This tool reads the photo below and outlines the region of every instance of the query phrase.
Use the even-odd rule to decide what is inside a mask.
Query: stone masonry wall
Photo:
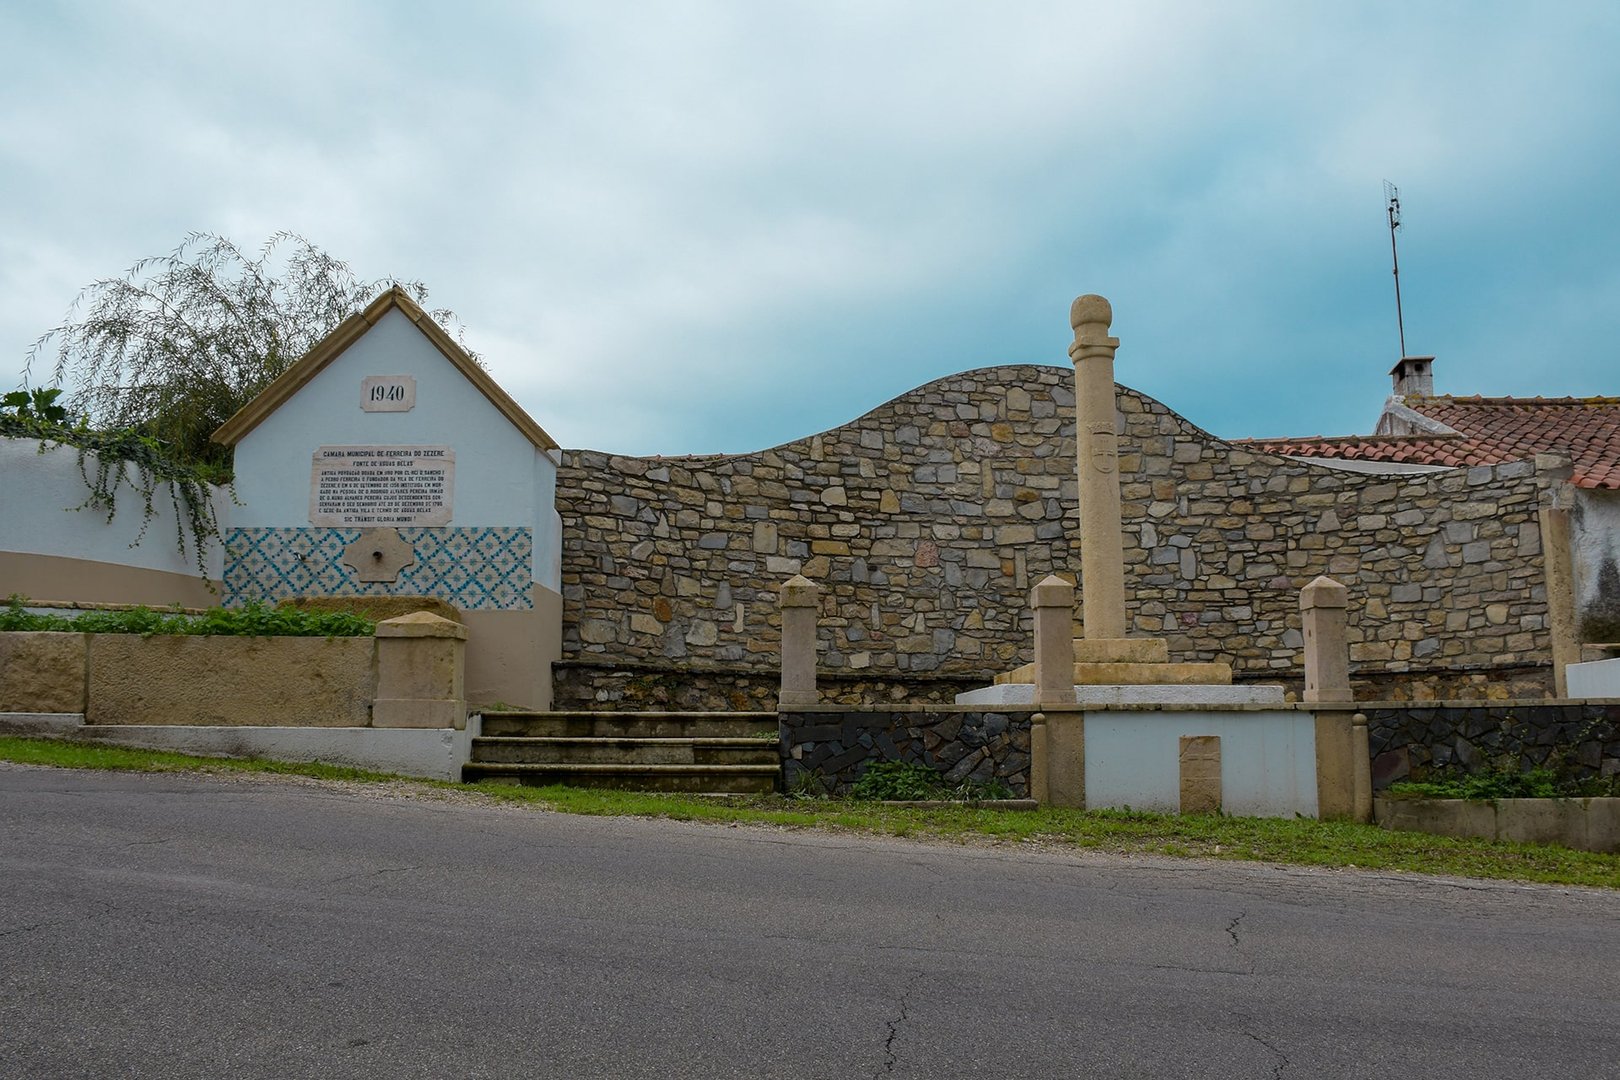
[[[1436,774],[1481,772],[1495,767],[1517,772],[1544,766],[1566,776],[1584,779],[1620,773],[1620,704],[1591,702],[1558,704],[1529,702],[1487,705],[1445,702],[1422,708],[1367,709],[1374,787],[1381,788],[1403,779],[1424,780]]]
[[[870,698],[875,683],[892,699],[949,701],[963,675],[984,679],[1031,659],[1028,588],[1051,571],[1073,577],[1079,568],[1071,369],[1017,364],[953,375],[912,391],[837,429],[753,454],[645,459],[569,450],[559,474],[557,501],[563,520],[564,663],[559,669],[559,695],[578,702],[615,703],[611,664],[629,661],[646,678],[775,671],[779,636],[776,587],[799,572],[824,586],[820,666]],[[1297,676],[1301,642],[1297,591],[1325,572],[1349,586],[1352,669],[1367,687],[1415,679],[1414,697],[1467,692],[1499,664],[1543,665],[1548,651],[1535,474],[1528,463],[1415,475],[1366,475],[1261,454],[1220,441],[1141,393],[1119,388],[1120,460],[1131,632],[1169,637],[1173,659],[1230,661],[1241,681]]]

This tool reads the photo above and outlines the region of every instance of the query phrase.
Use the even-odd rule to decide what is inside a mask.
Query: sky
[[[753,451],[837,426],[926,381],[1007,362],[1067,365],[1069,301],[1091,291],[1113,302],[1118,378],[1223,438],[1370,432],[1399,354],[1383,181],[1399,185],[1404,222],[1398,235],[1407,353],[1433,356],[1439,393],[1620,395],[1620,4],[1606,3],[1042,3],[728,2],[657,3],[53,2],[12,2],[0,19],[0,391],[20,385],[29,344],[61,320],[81,288],[206,231],[254,248],[277,230],[294,230],[369,278],[419,279],[457,315],[494,377],[561,445],[643,455]]]

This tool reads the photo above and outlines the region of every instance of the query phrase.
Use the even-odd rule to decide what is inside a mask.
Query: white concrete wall
[[[77,448],[57,446],[40,455],[38,440],[0,438],[0,552],[53,556],[195,576],[199,571],[188,527],[181,527],[188,543],[183,554],[177,542],[177,511],[166,487],[154,499],[155,514],[138,546],[131,547],[144,526],[144,499],[126,479],[115,492],[116,514],[109,523],[105,511],[75,510],[91,493],[79,468]],[[222,553],[218,542],[207,545],[206,562],[209,578],[218,581],[222,571]],[[213,502],[222,529],[230,524],[231,500],[223,490],[215,490]],[[94,462],[86,462],[93,479]]]
[[[1571,542],[1573,550],[1575,601],[1577,619],[1601,609],[1608,611],[1620,610],[1620,595],[1615,594],[1617,583],[1613,577],[1620,568],[1620,491],[1603,489],[1577,489]],[[1605,592],[1605,575],[1609,578]]]
[[[451,526],[529,527],[534,532],[533,579],[556,591],[560,584],[560,525],[555,522],[556,464],[508,421],[400,311],[393,310],[239,442],[236,451],[237,494],[244,504],[232,514],[234,527],[309,527],[310,472],[313,453],[322,445],[421,444],[450,446],[456,451]],[[365,412],[361,407],[361,380],[368,375],[410,375],[416,378],[416,407],[406,412]]]
[[[1124,808],[1176,812],[1180,803],[1180,737],[1217,735],[1221,740],[1221,771],[1224,812],[1235,816],[1317,816],[1315,725],[1312,713],[1289,711],[1086,711],[1084,733],[1086,803],[1088,808]]]

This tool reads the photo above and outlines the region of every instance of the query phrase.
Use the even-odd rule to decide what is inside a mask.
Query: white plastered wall
[[[160,488],[153,501],[155,516],[145,524],[143,495],[126,479],[115,492],[115,514],[110,522],[105,511],[78,509],[91,493],[80,470],[78,449],[53,444],[42,453],[37,439],[0,439],[0,553],[46,556],[201,578],[189,527],[181,527],[168,487]],[[206,546],[204,561],[209,579],[217,581],[221,576],[222,552],[218,542]],[[228,493],[217,489],[213,495],[214,510],[222,527],[228,526],[232,505]],[[94,479],[94,460],[87,462],[87,470]],[[187,537],[183,552],[178,538]]]
[[[399,311],[391,309],[366,333],[241,440],[236,449],[237,491],[244,505],[233,514],[232,525],[243,527],[309,527],[310,469],[314,452],[323,445],[449,445],[456,453],[451,526],[527,527],[533,530],[533,580],[556,592],[560,585],[560,522],[554,508],[557,463],[536,447]],[[416,406],[407,412],[367,412],[361,409],[360,381],[367,375],[412,375],[416,381]]]

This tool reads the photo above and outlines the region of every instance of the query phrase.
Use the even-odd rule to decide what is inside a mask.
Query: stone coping
[[[1365,712],[1370,710],[1497,709],[1620,704],[1620,698],[1562,699],[1512,699],[1500,701],[1484,701],[1476,699],[1413,702],[1406,701],[1303,702],[1220,704],[1173,704],[1149,703],[1097,705],[1063,704],[1010,704],[1002,705],[883,703],[854,705],[834,703],[778,705],[778,713],[880,712],[911,713],[961,712],[968,713],[996,713],[1153,712],[1250,712],[1281,711],[1314,712]]]
[[[177,613],[192,616],[206,615],[210,608],[182,607],[167,605],[65,601],[50,601],[26,599],[21,603],[24,610],[41,612],[67,610],[72,611],[131,611],[140,608],[165,613]]]
[[[951,808],[1015,810],[1025,810],[1032,811],[1040,808],[1038,801],[1033,799],[997,799],[961,800],[935,799],[937,800],[879,800],[880,805],[926,809]]]
[[[565,657],[552,662],[553,668],[573,668],[611,671],[615,670],[698,676],[744,676],[779,679],[781,673],[779,665],[753,667],[749,666],[688,663],[674,661],[658,662],[634,659],[619,661],[593,658]],[[816,668],[818,682],[853,682],[872,681],[895,682],[937,682],[960,683],[972,686],[984,685],[991,676],[980,673],[901,672],[868,668],[860,670]]]
[[[1062,704],[1041,706],[1030,704],[986,705],[960,704],[890,704],[850,705],[833,703],[817,704],[781,704],[776,710],[780,714],[852,713],[886,713],[919,714],[958,712],[968,714],[996,713],[1000,714],[1136,712],[1269,712],[1284,711],[1307,712],[1361,712],[1362,703],[1320,703],[1280,702],[1276,703],[1207,704],[1174,704],[1152,703],[1098,705]]]

